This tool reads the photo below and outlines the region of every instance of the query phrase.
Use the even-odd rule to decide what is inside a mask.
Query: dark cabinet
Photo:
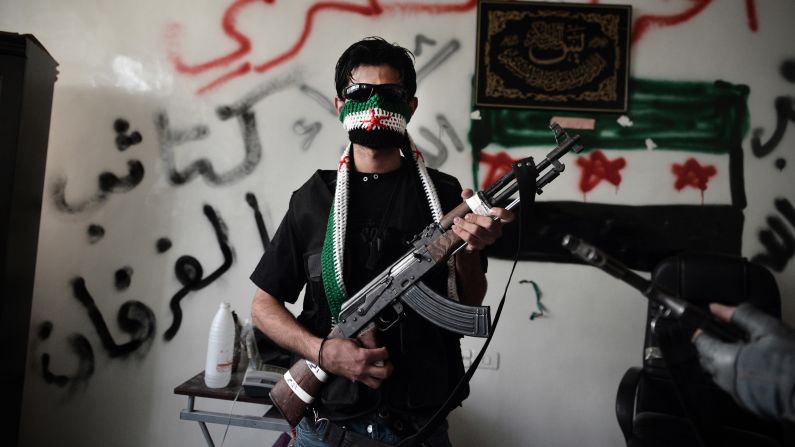
[[[0,292],[0,350],[3,366],[0,370],[2,414],[11,416],[0,418],[0,432],[6,440],[2,444],[15,446],[18,442],[18,428],[24,378],[40,216],[54,83],[57,77],[57,63],[32,35],[0,32]]]

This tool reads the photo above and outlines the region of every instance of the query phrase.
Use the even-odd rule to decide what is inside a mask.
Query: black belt
[[[330,421],[327,424],[327,429],[324,438],[324,442],[336,447],[393,447],[388,444],[372,439],[367,436],[349,430]]]

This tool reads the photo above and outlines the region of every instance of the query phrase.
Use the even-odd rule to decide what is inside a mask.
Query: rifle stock
[[[450,229],[456,217],[462,218],[471,211],[486,215],[492,203],[500,203],[517,192],[519,187],[513,171],[496,181],[486,190],[478,193],[443,216],[438,223],[433,223],[414,238],[414,247],[344,303],[339,316],[339,321],[327,338],[356,338],[363,347],[373,348],[379,346],[375,337],[376,329],[373,321],[385,309],[392,308],[398,316],[403,312],[404,303],[429,321],[443,328],[464,335],[487,337],[490,330],[490,318],[487,306],[467,306],[449,301],[420,286],[420,278],[434,266],[443,263],[458,250],[465,246],[465,242]],[[270,392],[270,399],[292,427],[298,424],[328,379],[328,374],[315,364],[306,360],[298,360]],[[536,167],[527,158],[516,163],[516,169],[532,169],[536,176],[534,193],[542,193],[541,188],[553,180],[563,171],[564,165],[557,160],[570,151],[580,153],[584,147],[578,143],[579,135],[570,137],[554,122],[551,126],[557,144]],[[518,198],[505,208],[510,209],[520,203]]]

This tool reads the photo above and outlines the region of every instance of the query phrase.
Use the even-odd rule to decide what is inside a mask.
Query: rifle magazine
[[[462,335],[485,338],[489,336],[491,324],[490,308],[486,306],[470,306],[461,304],[439,295],[419,281],[407,289],[401,296],[401,301],[412,309],[429,322],[447,330]]]

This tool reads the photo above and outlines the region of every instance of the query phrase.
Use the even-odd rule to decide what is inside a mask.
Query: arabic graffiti
[[[67,178],[58,176],[53,182],[51,188],[54,204],[59,211],[71,214],[75,214],[96,209],[102,205],[107,199],[109,194],[128,192],[137,186],[144,177],[144,166],[139,160],[128,160],[128,172],[126,176],[120,177],[110,172],[102,172],[98,178],[98,191],[92,196],[70,204],[66,198]],[[143,139],[139,131],[134,131],[128,135],[129,124],[124,118],[118,118],[113,122],[113,127],[116,134],[115,143],[117,150],[124,151],[134,145],[140,144]],[[97,226],[92,226],[88,229],[90,241],[95,242],[102,238],[105,230]]]
[[[667,27],[676,26],[687,22],[704,11],[712,2],[712,0],[691,0],[689,5],[684,10],[665,15],[659,14],[644,14],[637,17],[632,26],[632,44],[636,43],[642,39],[648,31],[655,27]],[[758,32],[758,18],[756,8],[755,0],[745,0],[745,10],[749,30],[753,32]],[[595,4],[599,4],[601,0],[592,0],[591,3]]]
[[[140,301],[128,300],[121,305],[118,311],[116,321],[121,331],[129,335],[130,339],[123,343],[116,342],[101,311],[89,290],[83,277],[77,276],[70,282],[73,295],[86,311],[104,349],[110,358],[124,358],[133,353],[146,355],[154,339],[156,328],[156,318],[152,309]],[[190,292],[202,289],[217,279],[231,267],[233,260],[233,251],[228,241],[228,229],[223,221],[211,206],[205,205],[203,210],[214,229],[224,260],[221,266],[208,276],[204,277],[202,266],[197,259],[191,256],[182,256],[175,263],[175,274],[184,287],[171,299],[170,306],[174,316],[174,321],[163,336],[167,340],[172,339],[178,330],[182,319],[180,300]],[[54,373],[50,368],[51,360],[50,355],[46,352],[41,355],[42,374],[45,382],[61,387],[86,384],[95,371],[94,351],[88,338],[84,334],[75,333],[69,337],[69,346],[78,358],[78,366],[76,372],[70,375]],[[115,270],[114,283],[116,290],[121,291],[129,289],[134,270],[129,265]],[[47,321],[39,325],[38,340],[45,340],[50,337],[54,323]],[[159,238],[156,244],[157,252],[162,253],[171,248],[171,241],[167,238]],[[262,225],[263,237],[267,239],[267,233],[258,210],[258,226]]]
[[[116,146],[119,151],[123,151],[134,145],[141,143],[142,137],[139,131],[134,131],[129,134],[127,132],[129,129],[129,123],[125,119],[119,118],[114,123],[114,129],[117,135],[115,142]]]
[[[251,208],[254,213],[255,220],[260,238],[262,242],[263,249],[266,249],[269,244],[270,240],[266,226],[255,195],[250,192],[245,195],[246,201]]]
[[[239,180],[251,173],[260,161],[262,150],[258,135],[254,113],[250,111],[245,111],[237,115],[243,137],[245,153],[243,160],[236,166],[223,173],[217,173],[211,161],[205,158],[195,160],[182,170],[177,169],[173,152],[176,147],[189,142],[204,139],[209,135],[209,127],[202,125],[195,125],[186,130],[176,130],[170,127],[170,121],[166,112],[162,111],[156,117],[155,124],[159,137],[161,157],[169,173],[169,181],[174,185],[182,185],[188,182],[198,175],[202,176],[208,184],[217,186],[231,183]],[[227,119],[230,115],[222,114],[220,119]]]
[[[179,257],[175,264],[175,273],[178,280],[183,286],[171,299],[169,305],[173,315],[173,319],[171,324],[164,334],[164,338],[167,342],[174,338],[180,327],[182,319],[181,301],[188,293],[199,290],[207,286],[224,274],[233,264],[233,250],[228,240],[228,228],[216,211],[209,205],[204,205],[203,212],[212,225],[224,260],[222,264],[212,273],[205,277],[201,263],[193,256],[185,255]]]
[[[252,109],[255,104],[274,93],[284,90],[297,84],[299,80],[298,75],[290,74],[264,83],[247,93],[239,100],[231,104],[217,107],[216,114],[222,122],[234,117],[238,120],[244,147],[244,158],[237,165],[225,172],[217,173],[211,160],[204,158],[193,161],[184,169],[177,169],[174,154],[175,148],[188,143],[208,138],[210,134],[209,126],[202,124],[192,125],[185,129],[173,129],[167,112],[162,111],[157,114],[155,121],[160,149],[161,157],[169,173],[169,181],[175,185],[183,185],[198,175],[202,176],[206,182],[214,186],[227,185],[240,180],[251,174],[260,162],[262,157],[262,149],[255,114]]]
[[[70,348],[78,359],[78,365],[75,372],[70,376],[54,373],[50,368],[51,357],[49,353],[43,352],[40,358],[43,378],[46,383],[55,385],[59,387],[64,387],[71,384],[71,391],[75,391],[78,387],[86,384],[93,374],[95,370],[95,361],[93,349],[87,338],[80,334],[76,333],[68,336],[68,341]],[[47,340],[51,335],[53,328],[53,322],[45,321],[39,325],[38,336],[38,340]]]
[[[116,271],[114,276],[115,280],[115,286],[118,291],[122,291],[127,289],[130,285],[131,281],[131,277],[133,273],[133,269],[129,266],[124,267]]]
[[[795,255],[795,237],[779,216],[773,215],[767,216],[767,223],[770,229],[764,229],[759,231],[758,236],[759,240],[766,249],[765,253],[758,254],[753,257],[752,261],[757,262],[766,266],[777,272],[782,272],[788,263]],[[786,220],[791,226],[795,227],[795,208],[789,200],[785,198],[778,198],[774,200],[774,205],[776,209]]]
[[[752,150],[754,155],[759,158],[767,156],[777,147],[785,133],[788,122],[791,121],[795,122],[795,108],[793,108],[793,103],[792,98],[782,96],[775,99],[775,107],[777,119],[776,127],[772,136],[764,143],[761,142],[761,137],[763,133],[763,128],[755,128],[751,140]]]
[[[155,317],[153,311],[142,302],[130,300],[122,304],[117,315],[117,321],[122,331],[131,335],[131,340],[122,344],[116,343],[108,328],[103,316],[86,286],[85,281],[82,277],[77,277],[72,280],[72,287],[75,298],[84,306],[105,350],[111,358],[127,356],[134,351],[151,346],[148,342],[153,339],[155,328]]]
[[[87,232],[89,243],[93,244],[97,242],[103,238],[105,234],[105,229],[101,226],[96,224],[92,224],[87,228]]]
[[[765,251],[754,256],[752,260],[768,267],[777,272],[782,272],[795,254],[795,237],[789,227],[785,224],[785,220],[795,228],[795,209],[792,204],[787,198],[779,197],[774,200],[774,207],[778,214],[768,215],[766,219],[767,227],[758,231],[758,240],[764,247]],[[780,145],[790,122],[795,123],[795,109],[792,98],[787,96],[778,96],[775,100],[774,105],[776,113],[776,124],[774,132],[766,142],[762,143],[763,128],[755,128],[751,137],[751,150],[754,156],[761,159],[773,153]],[[787,59],[780,66],[780,74],[788,83],[795,83],[795,59]],[[774,162],[775,168],[781,171],[786,167],[786,160],[780,156]]]
[[[298,119],[293,125],[293,131],[298,135],[305,137],[301,144],[301,150],[307,151],[311,147],[312,143],[322,128],[322,124],[317,121],[307,125],[304,119]]]
[[[450,139],[454,149],[458,152],[463,152],[464,148],[463,142],[446,116],[439,114],[436,117],[436,121],[439,128],[438,135],[434,134],[431,130],[424,126],[420,127],[419,133],[433,144],[437,150],[436,154],[433,154],[423,148],[420,148],[427,166],[434,168],[440,167],[448,159],[448,149],[441,137],[443,131]]]
[[[669,27],[681,24],[690,20],[699,14],[711,4],[713,0],[691,0],[692,5],[683,11],[669,15],[656,15],[648,14],[639,16],[633,23],[632,32],[632,44],[637,43],[652,27]]]
[[[162,111],[156,116],[155,125],[158,132],[161,153],[161,157],[170,173],[170,182],[173,184],[180,184],[185,183],[188,175],[178,172],[176,168],[172,152],[173,148],[186,143],[203,139],[209,135],[209,128],[204,125],[195,125],[186,130],[176,130],[170,127],[170,121],[166,112]],[[200,160],[194,163],[193,176],[202,166],[206,170],[209,162],[205,160]]]
[[[207,72],[223,71],[220,75],[214,75],[210,80],[197,90],[197,94],[204,94],[236,78],[253,72],[264,73],[295,58],[303,49],[312,32],[316,16],[321,12],[330,11],[367,17],[375,17],[394,12],[410,13],[439,14],[465,13],[475,9],[477,0],[469,0],[459,3],[428,4],[424,3],[411,3],[383,4],[377,0],[370,0],[364,5],[341,1],[319,1],[311,4],[305,12],[300,34],[296,41],[291,44],[287,42],[287,50],[277,49],[276,54],[262,62],[254,62],[242,59],[251,52],[253,47],[251,39],[237,28],[237,21],[247,7],[252,5],[276,8],[274,0],[236,0],[224,12],[221,22],[222,32],[236,43],[236,47],[228,53],[199,63],[186,63],[179,53],[183,24],[173,23],[166,27],[165,38],[167,55],[177,72],[191,76],[197,76]],[[331,14],[325,13],[321,17],[328,18]],[[281,11],[275,10],[270,12],[276,14]],[[274,46],[272,41],[267,46]]]
[[[435,45],[436,41],[422,34],[417,34],[415,37],[415,43],[413,53],[416,56],[420,56],[423,51],[423,45],[427,44],[430,45]]]
[[[764,132],[763,128],[755,128],[752,134],[751,141],[752,152],[756,158],[764,158],[776,149],[784,136],[789,122],[795,123],[795,109],[792,98],[788,96],[780,96],[775,99],[774,107],[776,111],[777,120],[774,132],[766,142],[762,143],[761,138]],[[782,77],[791,83],[795,83],[795,59],[790,59],[785,61],[781,65],[780,70]],[[777,158],[774,163],[777,169],[783,170],[786,165],[786,161],[782,158]]]
[[[126,176],[120,177],[110,172],[105,172],[101,173],[98,179],[98,191],[91,197],[72,203],[68,203],[66,199],[66,194],[67,180],[63,177],[56,178],[53,183],[52,188],[52,194],[56,208],[60,211],[71,214],[75,214],[95,210],[105,203],[110,193],[122,193],[127,192],[135,188],[141,182],[144,177],[144,166],[139,160],[128,160],[128,172]]]
[[[312,33],[315,20],[319,13],[324,12],[322,16],[327,21],[331,11],[340,14],[350,14],[373,18],[396,12],[418,14],[454,14],[469,13],[475,9],[478,1],[474,0],[443,4],[409,3],[385,4],[376,0],[369,0],[365,5],[342,1],[318,1],[308,6],[299,25],[300,33],[294,42],[286,41],[283,47],[276,47],[273,56],[261,62],[245,59],[254,49],[252,38],[239,29],[237,24],[240,18],[254,7],[266,7],[272,15],[282,13],[274,0],[236,0],[229,5],[221,17],[220,27],[224,35],[234,43],[229,52],[198,62],[188,62],[183,59],[181,52],[184,24],[175,21],[165,28],[164,38],[167,56],[177,72],[194,77],[202,76],[205,80],[203,85],[196,90],[197,94],[205,94],[236,78],[253,73],[264,73],[295,58],[303,49]],[[693,0],[684,10],[670,14],[645,14],[638,17],[633,25],[632,43],[636,43],[649,31],[656,27],[670,27],[685,23],[701,13],[711,4],[712,0]],[[755,33],[758,28],[755,0],[744,0],[749,29]],[[420,35],[415,40],[415,54],[419,55],[422,51],[422,44],[432,40]],[[272,41],[266,47],[273,47]]]
[[[329,112],[332,116],[337,117],[337,112],[334,103],[327,96],[317,89],[304,84],[301,84],[299,88],[301,92],[302,92],[319,104],[323,109]]]
[[[461,45],[459,41],[455,39],[452,39],[437,51],[430,59],[417,69],[416,74],[417,82],[420,82],[440,66],[455,53],[459,50]]]
[[[165,238],[159,238],[156,242],[156,249],[158,253],[163,253],[167,251],[171,248],[172,244],[171,240],[167,238],[163,237]]]

